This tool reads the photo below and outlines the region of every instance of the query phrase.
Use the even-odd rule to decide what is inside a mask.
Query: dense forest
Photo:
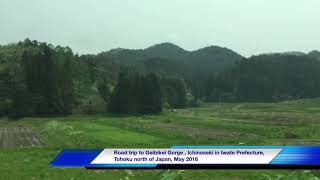
[[[320,97],[320,61],[311,58],[307,56],[301,56],[276,54],[277,55],[266,55],[254,56],[248,59],[244,59],[236,63],[234,66],[227,69],[221,73],[208,77],[203,86],[203,92],[202,97],[208,101],[238,101],[242,102],[245,101],[262,102],[287,100],[291,99],[310,98]]]
[[[252,102],[279,101],[291,99],[310,98],[320,97],[320,54],[317,50],[307,54],[298,52],[292,52],[273,54],[266,54],[245,58],[230,49],[212,46],[193,51],[187,51],[175,45],[168,43],[158,44],[145,49],[136,50],[122,49],[115,49],[95,55],[77,55],[68,47],[54,46],[50,44],[27,39],[21,42],[0,46],[0,116],[7,116],[13,118],[29,116],[60,116],[75,113],[102,113],[107,112],[120,114],[135,113],[139,114],[160,113],[163,109],[176,108],[184,108],[188,106],[197,106],[201,101],[214,102]]]

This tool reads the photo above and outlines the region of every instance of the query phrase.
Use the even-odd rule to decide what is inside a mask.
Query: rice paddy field
[[[87,116],[77,115],[55,118],[26,118],[14,121],[4,118],[0,120],[0,179],[66,179],[70,180],[85,179],[109,179],[124,180],[145,179],[149,180],[156,179],[166,180],[181,179],[291,179],[318,179],[318,171],[312,170],[91,170],[72,168],[53,168],[49,164],[61,150],[69,148],[169,148],[174,145],[320,145],[320,99],[308,100],[289,101],[278,103],[221,103],[204,104],[198,108],[180,109],[174,112],[166,111],[159,115],[116,116],[107,114],[103,114]]]

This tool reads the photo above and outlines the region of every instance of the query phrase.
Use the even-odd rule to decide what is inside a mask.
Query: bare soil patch
[[[43,140],[35,133],[34,133],[30,127],[3,127],[5,128],[0,128],[0,148],[4,148],[4,149],[8,148],[27,147],[32,147],[43,146],[44,144]]]

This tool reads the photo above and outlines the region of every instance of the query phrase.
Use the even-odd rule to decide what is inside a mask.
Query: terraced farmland
[[[3,127],[5,128],[0,128],[0,148],[6,149],[7,148],[28,147],[35,147],[42,146],[45,144],[44,143],[38,135],[34,133],[30,127]]]
[[[275,179],[279,177],[283,179],[290,179],[298,177],[304,179],[314,178],[317,172],[313,171],[259,170],[206,170],[164,171],[134,170],[112,170],[96,171],[81,169],[63,169],[53,168],[48,165],[62,149],[69,148],[168,148],[174,145],[306,145],[320,145],[320,100],[301,100],[278,103],[204,104],[198,108],[181,109],[174,112],[165,112],[160,115],[151,116],[147,115],[131,116],[96,115],[88,116],[75,115],[70,117],[48,118],[27,118],[16,121],[12,121],[5,119],[0,119],[0,157],[1,161],[0,166],[1,178],[6,179],[131,179],[164,179],[168,177],[187,179]]]

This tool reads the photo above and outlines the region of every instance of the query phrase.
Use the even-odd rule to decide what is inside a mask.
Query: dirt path
[[[26,147],[33,147],[42,146],[45,144],[44,143],[38,135],[34,133],[30,127],[8,127],[4,128],[0,128],[0,148],[7,148]]]
[[[312,140],[296,139],[281,139],[283,140],[279,140],[277,141],[281,142],[286,145],[299,145],[312,146],[316,146],[320,145],[320,141],[318,140]]]
[[[212,139],[231,138],[238,138],[239,136],[246,137],[258,137],[258,135],[254,134],[249,134],[231,131],[225,131],[209,129],[201,128],[196,128],[183,126],[179,125],[172,124],[168,124],[158,123],[160,124],[155,124],[151,125],[152,127],[159,128],[169,129],[174,131],[181,132],[185,133],[190,136],[204,136]]]

